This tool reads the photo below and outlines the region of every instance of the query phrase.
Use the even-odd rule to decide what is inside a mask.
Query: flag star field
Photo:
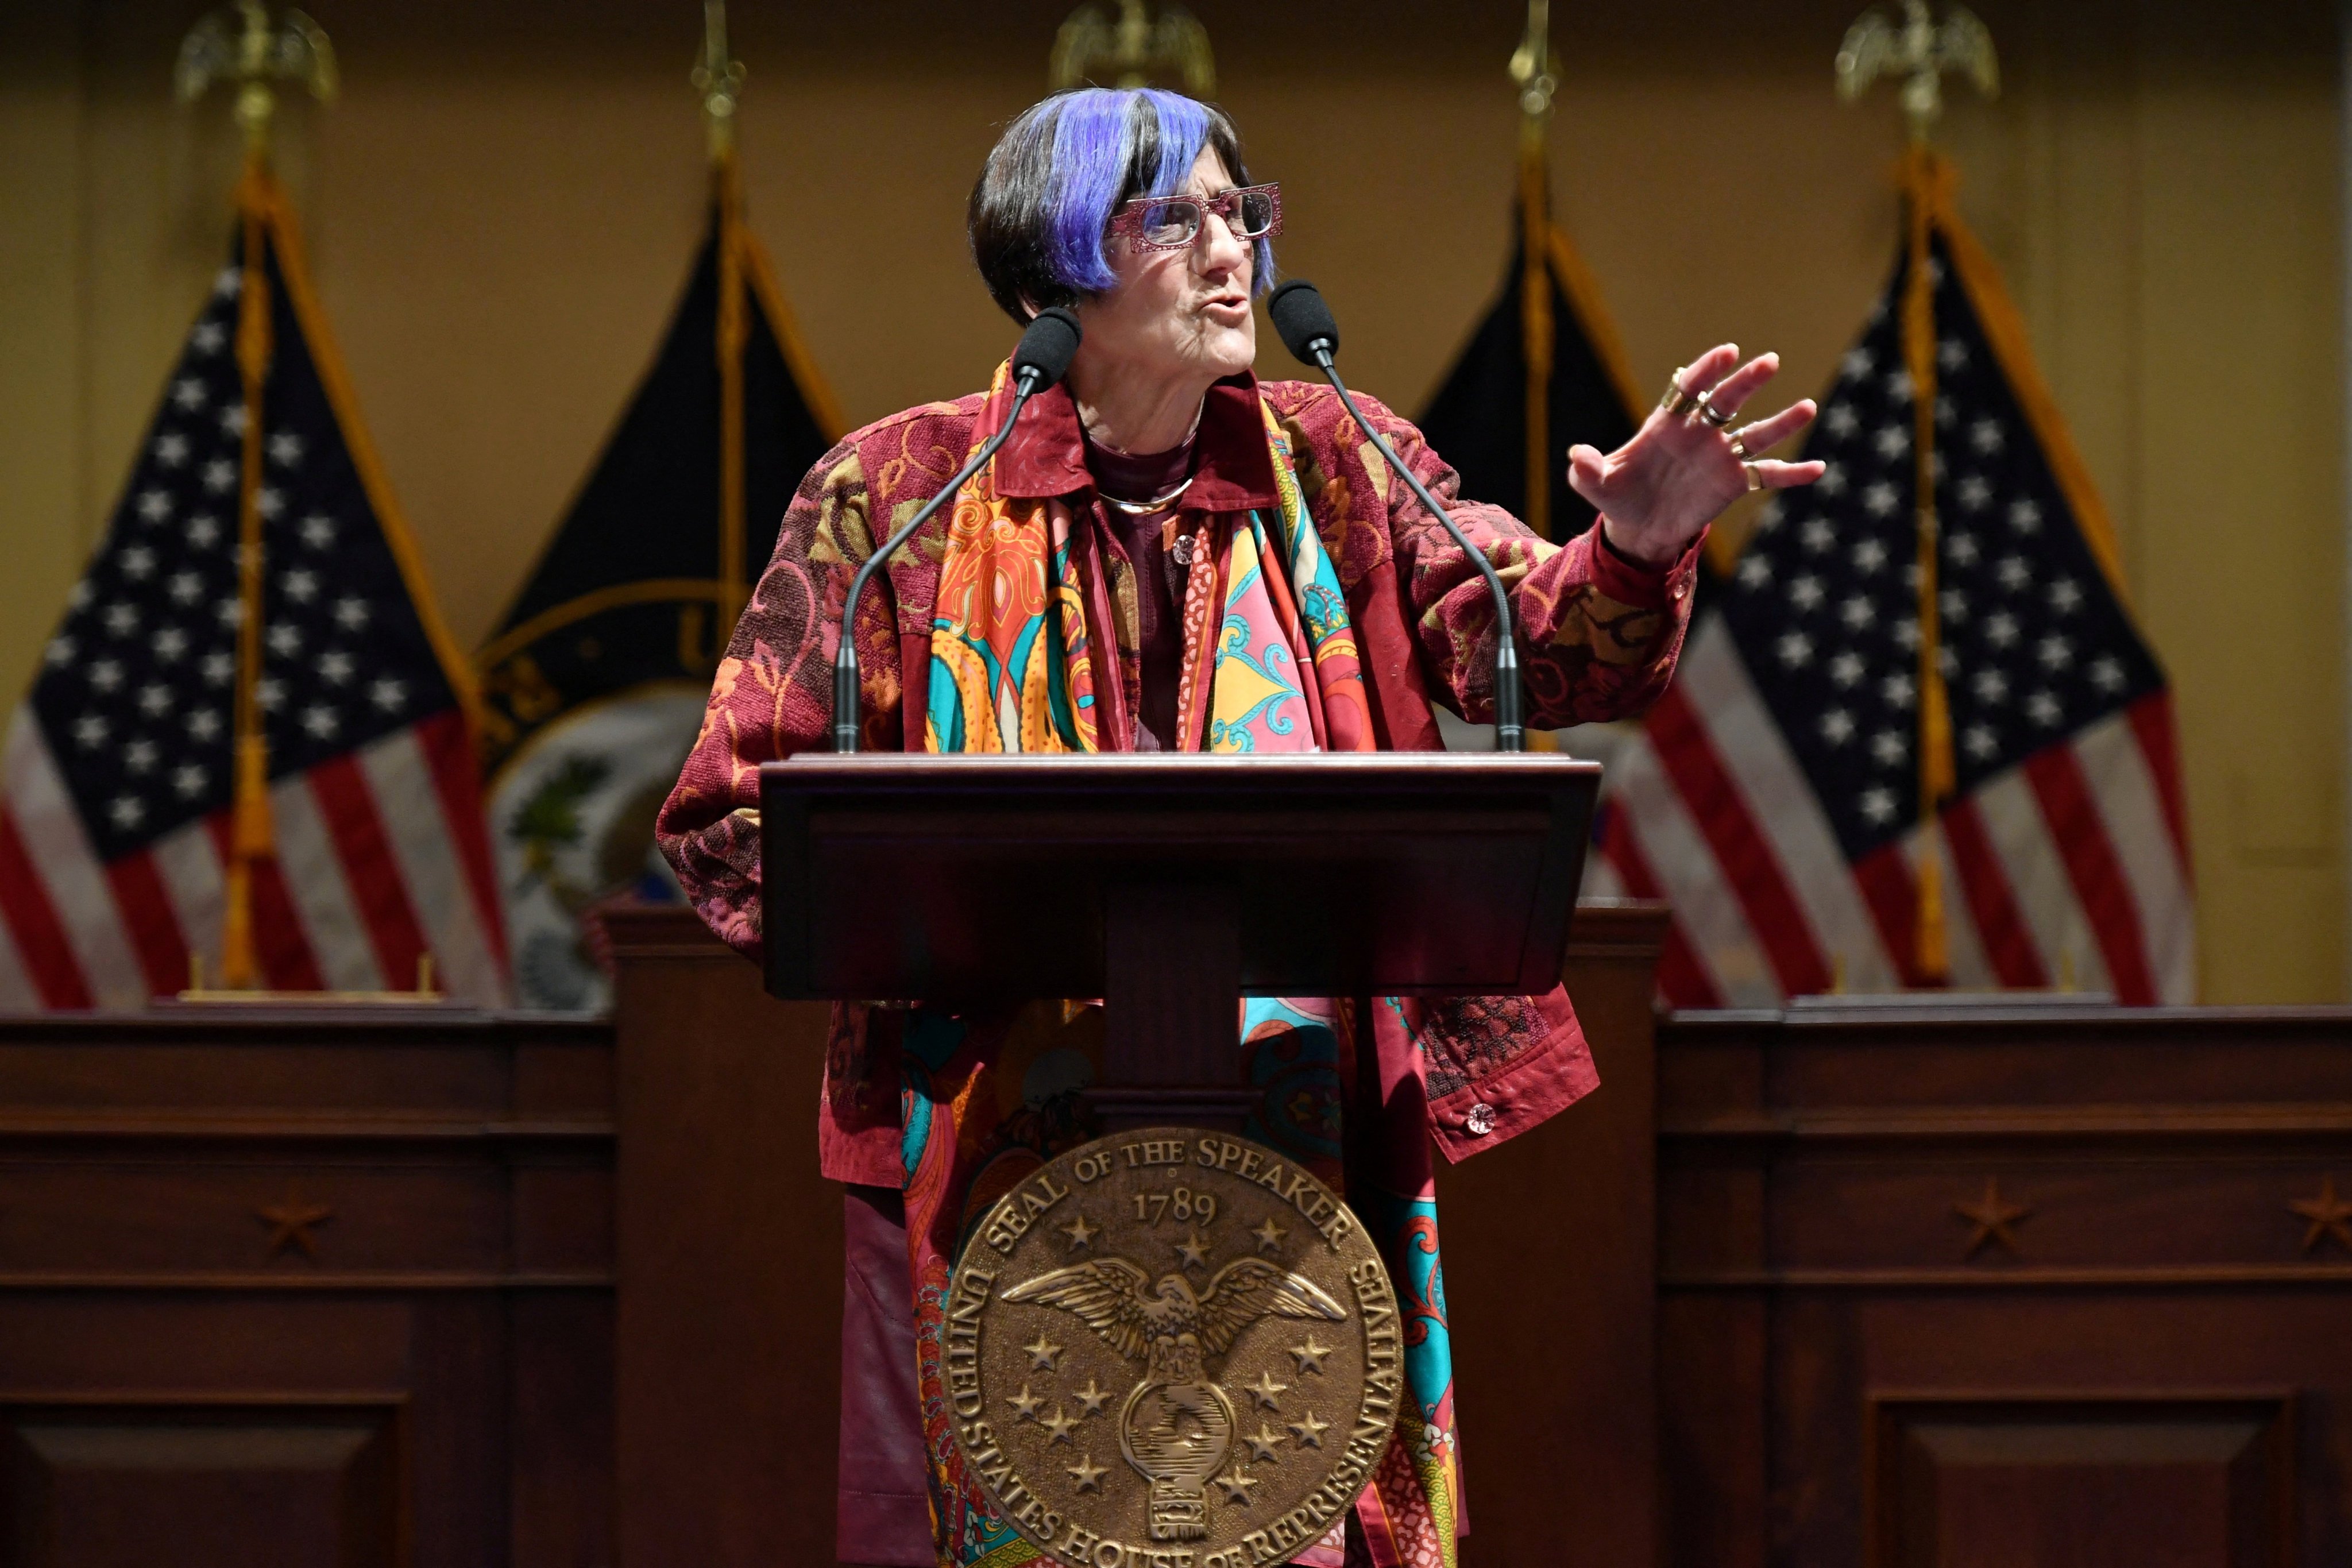
[[[48,645],[31,703],[101,860],[110,860],[230,805],[239,599],[238,511],[246,411],[236,347],[242,272],[224,268],[185,346],[108,532]],[[262,666],[257,688],[275,779],[298,773],[456,702],[335,422],[272,258],[269,289],[273,342],[258,505],[264,537]]]

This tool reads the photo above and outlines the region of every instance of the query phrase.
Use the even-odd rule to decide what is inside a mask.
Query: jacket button
[[[1485,1136],[1492,1131],[1494,1125],[1495,1109],[1484,1101],[1474,1103],[1466,1114],[1465,1126],[1473,1135]]]

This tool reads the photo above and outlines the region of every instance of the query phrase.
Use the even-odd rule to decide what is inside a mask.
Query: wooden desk
[[[1581,1563],[1717,1568],[2126,1563],[2131,1568],[2341,1568],[2352,1556],[2352,1246],[2314,1215],[2352,1201],[2352,1013],[1879,1007],[1673,1017],[1651,1030],[1655,911],[1586,910],[1569,968],[1604,1086],[1552,1124],[1439,1176],[1471,1521],[1467,1568]],[[184,1013],[0,1021],[0,1564],[248,1564],[257,1561],[535,1568],[731,1568],[824,1560],[834,1501],[840,1201],[816,1176],[812,1136],[822,1010],[788,1007],[679,910],[615,921],[624,974],[614,1024],[466,1014]]]
[[[132,1016],[0,1017],[0,1563],[243,1568],[255,1563],[571,1565],[612,1560],[612,1120],[609,1025],[418,1007],[282,1011],[205,1007]]]
[[[2339,1010],[2129,1010],[2055,1003],[2042,1005],[1810,1008],[1785,1015],[1681,1016],[1660,1031],[1660,1355],[1670,1562],[1691,1568],[2124,1565],[2133,1568],[2331,1568],[2352,1558],[2352,1224],[2314,1224],[2325,1192],[2352,1200],[2352,1016]]]

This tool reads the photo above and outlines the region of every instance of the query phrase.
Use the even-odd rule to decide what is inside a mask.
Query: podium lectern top
[[[1542,994],[1558,982],[1589,836],[1601,765],[1556,754],[1014,755],[806,754],[761,768],[768,987],[781,997],[963,1003],[1107,995],[1107,950],[1162,916],[1230,929],[1241,992],[1251,994]]]

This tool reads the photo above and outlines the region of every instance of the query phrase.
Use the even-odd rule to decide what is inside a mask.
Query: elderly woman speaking
[[[988,392],[898,412],[846,437],[804,479],[719,670],[699,738],[659,819],[659,841],[704,920],[747,955],[761,949],[757,764],[824,744],[831,650],[848,634],[862,661],[863,745],[909,751],[1428,750],[1441,744],[1433,703],[1476,722],[1491,714],[1495,610],[1477,571],[1321,384],[1256,380],[1253,296],[1268,287],[1283,213],[1279,187],[1250,183],[1236,130],[1222,110],[1165,91],[1087,89],[1054,96],[1017,118],[991,153],[969,203],[970,241],[990,294],[1019,323],[1054,306],[1075,310],[1084,337],[1064,383],[1034,396],[1010,440],[883,570],[846,630],[839,623],[851,574],[1004,423],[1013,398],[1003,368]],[[824,1171],[850,1186],[839,1555],[845,1562],[998,1565],[1039,1555],[992,1510],[949,1435],[941,1368],[942,1300],[968,1224],[1041,1162],[1090,1136],[1079,1094],[1098,1060],[1099,1013],[1051,1004],[1000,1014],[835,1008],[817,1128]],[[1258,1100],[1247,1132],[1339,1187],[1382,1247],[1408,1316],[1408,1384],[1398,1437],[1346,1522],[1295,1562],[1451,1564],[1465,1516],[1428,1145],[1456,1160],[1536,1126],[1598,1080],[1570,1003],[1558,988],[1545,997],[1245,999],[1237,1035]],[[1735,433],[1726,427],[1777,367],[1724,345],[1699,356],[1622,449],[1568,453],[1569,480],[1601,513],[1588,532],[1556,545],[1496,508],[1457,499],[1458,479],[1410,424],[1367,398],[1367,416],[1504,577],[1525,642],[1530,723],[1555,726],[1634,715],[1665,687],[1689,618],[1697,544],[1708,523],[1746,489],[1810,483],[1821,466],[1754,459],[1811,420],[1805,403]],[[1055,941],[1050,892],[1039,889],[1037,940]]]

